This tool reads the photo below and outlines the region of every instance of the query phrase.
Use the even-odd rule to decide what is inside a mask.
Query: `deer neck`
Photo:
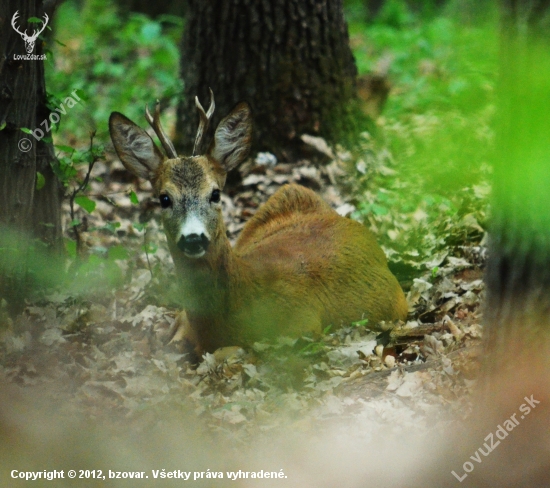
[[[235,270],[237,258],[226,235],[225,225],[221,225],[216,236],[211,243],[205,258],[193,259],[186,258],[178,248],[171,248],[171,252],[182,288],[183,300],[182,304],[191,316],[209,317],[211,321],[219,317],[223,318],[228,313],[229,301],[229,290],[236,278]]]

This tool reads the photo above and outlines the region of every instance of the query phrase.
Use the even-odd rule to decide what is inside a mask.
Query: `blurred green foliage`
[[[402,19],[398,22],[382,17],[371,23],[357,21],[355,17],[348,17],[351,44],[360,73],[386,71],[394,88],[384,113],[388,116],[397,116],[409,113],[421,114],[429,110],[459,107],[468,111],[474,110],[489,101],[493,90],[496,61],[497,39],[495,17],[481,23],[463,23],[460,15],[445,14],[431,18],[426,18],[409,10],[405,2],[390,2],[399,4],[404,11]]]
[[[383,114],[377,121],[375,136],[367,135],[361,143],[360,160],[356,163],[354,189],[357,209],[353,216],[375,229],[391,261],[423,269],[433,256],[448,251],[454,254],[457,246],[479,243],[486,228],[489,188],[487,181],[491,173],[495,138],[496,90],[498,59],[498,20],[494,5],[479,6],[469,2],[407,2],[403,0],[386,0],[375,18],[366,19],[365,2],[346,1],[351,42],[360,75],[373,72],[387,76],[391,89]]]
[[[499,81],[498,89],[501,102],[497,130],[497,147],[495,162],[494,194],[495,214],[495,230],[507,236],[509,246],[517,252],[532,253],[541,252],[542,263],[546,263],[550,250],[550,161],[549,148],[550,118],[548,104],[550,100],[550,56],[548,46],[548,35],[546,27],[542,34],[522,28],[515,36],[513,28],[507,31],[507,36],[503,38],[500,61],[502,75]],[[504,247],[504,241],[499,244]]]
[[[65,257],[53,254],[42,241],[30,239],[28,235],[3,228],[0,234],[0,300],[5,300],[9,309],[15,312],[19,311],[31,300],[41,300],[55,290],[75,296],[85,296],[94,293],[108,293],[124,284],[125,275],[116,261],[128,259],[128,253],[115,249],[102,257],[92,254],[84,262],[77,259],[74,240],[67,240],[68,262]]]
[[[99,128],[98,137],[104,141],[108,135],[104,132],[110,112],[117,110],[136,120],[142,120],[145,103],[152,105],[158,97],[165,105],[175,105],[182,89],[178,71],[179,61],[178,42],[181,36],[183,25],[181,17],[163,16],[153,20],[142,14],[131,14],[123,19],[115,3],[102,0],[87,0],[80,2],[70,0],[62,3],[56,14],[54,35],[57,42],[52,48],[53,63],[47,64],[47,91],[61,98],[80,88],[84,101],[62,120],[60,137],[66,145],[68,138],[87,141],[90,131]]]

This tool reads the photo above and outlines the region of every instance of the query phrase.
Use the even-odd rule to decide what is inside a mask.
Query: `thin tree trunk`
[[[542,37],[549,35],[545,31],[550,25],[550,14],[549,10],[550,0],[501,0],[501,4],[502,22],[501,27],[506,31],[502,33],[507,36],[520,37],[527,33],[531,37],[533,36]]]
[[[491,236],[488,267],[486,276],[487,294],[484,315],[484,346],[478,394],[474,398],[473,411],[468,422],[452,436],[448,445],[426,470],[426,476],[412,486],[454,487],[459,486],[522,488],[550,486],[549,436],[550,422],[550,105],[550,31],[544,27],[549,10],[538,1],[502,0],[500,65],[496,149],[494,165]]]
[[[504,0],[502,7],[498,118],[494,175],[491,236],[487,274],[487,299],[484,316],[485,330],[481,390],[476,400],[473,417],[478,429],[471,431],[470,446],[455,465],[459,475],[464,474],[460,464],[468,459],[467,450],[472,453],[500,426],[507,425],[497,450],[469,477],[470,486],[495,486],[518,487],[547,486],[550,481],[550,464],[548,454],[548,432],[550,428],[550,112],[550,34],[547,27],[549,1],[514,1]],[[516,423],[505,423],[514,414]]]
[[[235,0],[230,2],[219,0],[190,0],[181,56],[181,71],[185,86],[185,96],[179,108],[178,146],[188,154],[191,150],[198,121],[194,100],[197,94],[204,106],[208,103],[208,87],[212,88],[217,102],[212,127],[239,101],[246,100],[251,104],[254,113],[255,147],[289,157],[300,147],[299,137],[305,133],[322,136],[333,142],[340,141],[355,130],[355,118],[354,107],[356,68],[349,44],[347,28],[343,15],[342,0]]]
[[[23,133],[20,128],[37,129],[41,122],[49,117],[49,110],[46,106],[46,94],[43,61],[14,59],[14,55],[23,55],[27,54],[22,36],[13,29],[11,24],[14,13],[19,12],[16,24],[20,31],[30,33],[41,24],[26,24],[29,17],[43,18],[44,10],[41,0],[28,0],[22,1],[11,0],[0,3],[0,197],[0,222],[1,232],[5,236],[8,231],[40,239],[52,249],[58,249],[62,241],[60,207],[62,195],[62,189],[49,164],[55,159],[52,144],[42,140],[38,141],[31,135]],[[0,286],[0,295],[15,300],[14,293],[20,288],[12,280],[19,280],[16,276],[9,277],[3,271]],[[43,54],[42,42],[37,38],[32,54],[39,56]],[[36,190],[37,171],[45,177],[45,184],[40,190]]]
[[[494,206],[491,244],[487,275],[488,295],[486,310],[486,325],[485,343],[491,358],[491,370],[501,368],[506,349],[512,348],[518,353],[524,348],[532,354],[532,347],[550,352],[550,151],[548,143],[550,131],[550,84],[548,77],[550,73],[550,36],[546,27],[549,1],[543,0],[524,1],[504,0],[502,12],[500,82],[500,107],[493,198]]]

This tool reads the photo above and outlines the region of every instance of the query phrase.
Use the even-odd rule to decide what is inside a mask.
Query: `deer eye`
[[[161,194],[159,198],[161,206],[163,209],[168,208],[172,204],[171,200],[169,196],[165,194]]]
[[[220,191],[216,189],[215,191],[214,189],[211,195],[210,201],[214,203],[218,203],[220,200]]]

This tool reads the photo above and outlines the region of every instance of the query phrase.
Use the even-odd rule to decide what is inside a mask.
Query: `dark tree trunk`
[[[491,245],[487,276],[488,294],[486,313],[487,331],[485,335],[487,350],[494,358],[491,362],[491,370],[500,367],[498,360],[507,348],[513,347],[516,352],[533,347],[550,352],[550,149],[548,143],[550,131],[550,54],[550,34],[548,30],[548,8],[550,1],[544,0],[521,1],[517,0],[503,0],[502,7],[500,82],[500,107],[493,198],[494,206]]]
[[[212,87],[216,102],[216,112],[213,119],[212,127],[239,101],[246,100],[251,104],[254,113],[255,149],[272,151],[280,156],[290,157],[300,146],[300,136],[305,133],[322,136],[332,142],[341,141],[355,130],[355,95],[356,66],[349,46],[347,28],[343,15],[342,0],[235,0],[230,2],[219,0],[190,0],[182,47],[181,71],[185,86],[185,96],[179,108],[178,146],[187,154],[191,151],[198,122],[194,99],[197,94],[203,105],[208,105],[208,88]]]
[[[550,426],[550,126],[550,38],[548,0],[503,0],[502,7],[498,122],[494,174],[491,239],[487,275],[487,300],[485,308],[484,361],[481,396],[477,401],[474,417],[484,418],[472,444],[481,445],[480,441],[513,413],[517,415],[518,426],[491,457],[490,462],[473,481],[476,486],[547,486],[550,478],[550,464],[548,456],[548,433]]]
[[[548,455],[548,433],[550,429],[550,118],[550,31],[546,26],[549,1],[502,0],[502,12],[496,150],[494,164],[491,235],[488,267],[486,276],[487,294],[484,315],[484,346],[480,390],[475,397],[470,421],[452,439],[444,452],[429,467],[425,478],[414,486],[454,487],[458,486],[527,488],[550,485],[550,459]]]
[[[550,0],[501,0],[502,24],[502,28],[505,30],[504,35],[510,39],[519,35],[529,32],[529,36],[544,37],[548,36],[547,28],[550,27],[550,17],[549,12]]]
[[[34,129],[40,126],[40,122],[48,118],[50,112],[46,105],[46,93],[43,61],[14,60],[14,54],[26,54],[24,42],[21,37],[11,26],[11,19],[17,10],[23,31],[26,26],[26,19],[32,16],[43,18],[44,11],[39,0],[16,1],[12,0],[0,4],[0,47],[2,54],[0,58],[0,127],[5,127],[0,132],[0,224],[29,232],[53,246],[58,245],[61,237],[60,203],[62,194],[59,183],[53,174],[50,164],[55,158],[52,145],[43,141],[38,141],[31,135],[24,133],[19,129],[23,127]],[[37,171],[45,177],[46,183],[42,189],[35,191]],[[43,54],[41,41],[37,40],[34,54],[39,56]],[[23,139],[27,139],[32,147],[26,152],[19,147],[25,145]]]
[[[32,135],[23,133],[20,128],[36,129],[49,115],[49,110],[46,106],[46,94],[43,61],[14,59],[14,55],[27,55],[22,36],[11,27],[12,16],[18,11],[19,15],[16,24],[21,32],[31,32],[41,24],[26,24],[29,17],[44,18],[44,7],[40,0],[27,0],[23,1],[9,0],[0,3],[0,226],[3,236],[8,230],[40,239],[54,249],[58,248],[61,242],[61,229],[60,206],[62,195],[60,184],[53,174],[50,164],[55,159],[52,144],[36,140]],[[0,295],[9,296],[14,288],[3,272],[0,284]],[[45,177],[45,184],[40,190],[36,190],[37,171]],[[39,56],[43,54],[42,42],[37,38],[33,54]]]
[[[367,19],[371,21],[376,17],[382,8],[385,2],[385,0],[367,0],[363,3],[365,3],[365,8],[367,12]]]

